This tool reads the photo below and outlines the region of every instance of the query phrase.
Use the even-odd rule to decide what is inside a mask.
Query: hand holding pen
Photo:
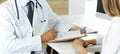
[[[83,33],[81,33],[85,35],[83,36],[87,36],[86,27],[85,27],[82,29]]]
[[[82,35],[83,33],[86,37],[87,35],[88,34],[94,34],[98,32],[96,31],[87,32],[86,28],[85,26],[82,30]]]

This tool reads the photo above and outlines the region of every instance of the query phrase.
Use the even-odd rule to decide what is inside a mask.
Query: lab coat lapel
[[[27,16],[27,14],[21,7],[21,12],[19,13],[20,15],[20,20],[25,22],[27,26],[28,25],[31,29],[32,27],[29,20]]]
[[[25,21],[26,25],[27,29],[26,27],[27,31],[27,32],[29,32],[29,34],[25,35],[31,37],[33,34],[33,29],[31,24],[24,10],[22,11],[24,16],[21,17],[26,19],[22,19]]]
[[[43,25],[44,26],[42,22],[41,24],[41,20],[42,20],[40,16],[39,18],[39,14],[41,17],[41,13],[40,15],[37,10],[39,8],[35,8],[34,10],[33,23],[33,35],[42,35],[44,33],[44,29]]]
[[[21,26],[23,29],[22,28],[23,33],[27,32],[25,30],[26,28],[28,33],[29,31],[30,33],[31,34],[26,34],[26,36],[32,36],[32,27],[27,16],[27,14],[24,9],[23,6],[22,8],[20,4],[18,4],[19,12],[19,21],[21,22]]]
[[[20,12],[19,13],[21,20],[26,20],[24,21],[28,24],[27,25],[31,26],[30,22],[29,21],[28,16],[27,18],[27,13],[25,11],[23,6],[19,4],[18,5],[18,7]],[[21,1],[17,2],[18,4],[19,2]],[[31,27],[31,28],[32,28],[33,27]]]
[[[10,8],[14,10],[15,11],[11,12],[11,17],[10,15],[11,18],[10,19],[13,26],[15,30],[16,36],[19,37],[31,37],[32,35],[32,28],[30,23],[27,17],[27,15],[24,10],[23,7],[22,8],[19,2],[18,1],[20,0],[16,0],[17,2],[17,6],[19,11],[17,12],[17,8],[16,10],[15,5],[12,5],[14,4],[14,0],[13,1],[9,1],[11,4],[9,4],[13,6]],[[19,20],[18,18],[18,14],[17,13],[19,13]],[[12,2],[13,3],[11,3],[11,2]],[[8,8],[8,10],[9,10],[9,9]],[[10,11],[11,11],[11,10],[10,9]]]
[[[44,17],[40,6],[38,4],[38,8],[36,8],[35,7],[34,12],[33,25],[33,31],[34,35],[36,35],[40,34],[40,35],[47,31],[47,23],[48,23],[46,19],[46,22],[42,22],[40,21],[44,21],[45,18]]]

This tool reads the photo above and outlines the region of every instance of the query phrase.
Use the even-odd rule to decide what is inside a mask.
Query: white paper
[[[80,30],[75,30],[77,31],[71,31],[59,33],[58,34],[56,38],[57,39],[63,39],[76,37],[81,36]]]
[[[55,38],[56,39],[48,42],[53,42],[66,41],[71,40],[82,37],[83,36],[85,36],[81,34],[80,31],[81,30],[77,30],[75,31],[70,31],[66,32],[58,33],[57,37]]]

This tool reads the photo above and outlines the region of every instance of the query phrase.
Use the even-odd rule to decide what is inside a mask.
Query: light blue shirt
[[[20,0],[20,3],[22,7],[23,7],[26,13],[28,13],[28,8],[27,4],[30,0],[24,0]],[[36,6],[36,2],[37,1],[33,0],[30,1],[33,1],[34,5],[34,8]],[[33,9],[33,6],[32,7]]]

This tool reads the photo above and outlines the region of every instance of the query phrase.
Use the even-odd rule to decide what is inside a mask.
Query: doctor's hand
[[[85,31],[82,30],[84,29],[77,26],[75,26],[69,29],[69,31],[71,31],[80,30],[81,34]]]
[[[42,42],[46,42],[52,40],[54,40],[58,33],[56,30],[49,30],[48,32],[44,33],[41,37]]]

